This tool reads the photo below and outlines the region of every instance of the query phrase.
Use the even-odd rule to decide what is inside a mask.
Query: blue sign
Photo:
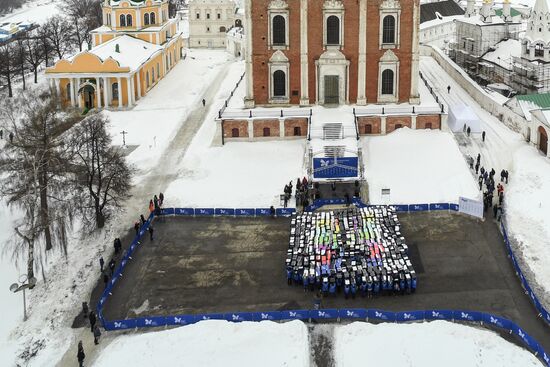
[[[248,312],[250,313],[233,313],[225,314],[225,318],[227,321],[236,322],[250,321],[254,321],[254,313]]]
[[[475,311],[453,311],[453,319],[458,320],[475,322],[484,320],[483,319],[483,315],[481,312]]]
[[[235,209],[235,215],[238,216],[254,216],[255,214],[255,209],[245,208],[247,209]]]
[[[223,208],[216,208],[215,211],[215,215],[222,216],[234,216],[235,214],[235,209]]]
[[[427,204],[413,204],[409,205],[409,210],[411,212],[424,211],[428,211],[429,209],[429,205]]]
[[[424,311],[406,311],[404,312],[397,312],[395,313],[395,317],[396,321],[401,322],[406,322],[424,320]]]
[[[449,210],[450,206],[448,203],[434,203],[429,205],[429,210]]]
[[[254,319],[257,321],[267,321],[265,320],[274,321],[278,321],[282,319],[282,313],[278,311],[271,311],[267,312],[258,312],[254,313]]]
[[[458,204],[454,204],[453,203],[449,204],[449,206],[450,210],[455,211],[459,211],[459,206]]]
[[[136,320],[134,319],[126,319],[128,320],[107,321],[104,322],[104,328],[107,330],[121,330],[135,328],[136,326]]]
[[[225,320],[225,315],[220,313],[213,313],[215,314],[210,314],[196,315],[195,317],[195,321],[214,320]]]
[[[175,208],[175,214],[178,215],[188,216],[192,216],[195,214],[193,208]]]
[[[409,205],[393,205],[395,208],[396,212],[408,212],[409,208]]]
[[[276,215],[279,216],[289,216],[296,212],[297,211],[293,208],[277,208],[276,211]]]
[[[524,343],[526,345],[532,350],[536,351],[540,348],[539,347],[538,343],[529,335],[522,329],[518,326],[513,323],[512,322],[511,329],[512,327],[512,332],[520,338]]]
[[[152,327],[165,326],[166,324],[166,318],[164,317],[148,317],[144,318],[140,318],[136,319],[136,326],[139,327]]]
[[[484,322],[493,326],[508,330],[513,330],[511,329],[512,325],[512,322],[507,319],[492,315],[488,314],[483,314],[483,322]]]
[[[195,216],[213,216],[215,213],[214,209],[212,208],[196,208],[195,211]]]
[[[313,178],[339,178],[358,177],[358,157],[334,157],[332,158],[313,158]]]
[[[179,315],[171,317],[166,317],[166,325],[188,325],[192,324],[196,322],[196,320],[195,316],[191,315]]]
[[[175,213],[175,208],[162,208],[161,211],[161,215],[174,215]]]
[[[294,319],[300,320],[309,319],[310,315],[310,311],[306,310],[295,310],[291,311],[282,311],[281,314],[281,320]]]
[[[339,312],[339,317],[342,319],[366,319],[368,315],[367,310],[365,309],[340,309]]]
[[[387,321],[395,321],[395,314],[396,313],[379,310],[368,310],[368,318],[371,319],[377,319]]]
[[[338,318],[339,313],[337,309],[323,309],[321,310],[314,310],[310,311],[310,317],[313,319],[334,319]]]
[[[441,320],[452,320],[453,318],[453,311],[445,310],[428,310],[424,312],[424,319],[429,320],[436,320],[440,319]]]
[[[258,216],[270,216],[271,214],[271,212],[269,208],[257,208],[255,211],[255,215]]]

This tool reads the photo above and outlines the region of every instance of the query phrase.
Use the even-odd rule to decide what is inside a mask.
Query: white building
[[[191,0],[189,3],[189,47],[194,48],[226,48],[226,33],[234,27],[242,27],[242,18],[238,10],[238,6],[234,0]]]
[[[449,44],[456,43],[456,28],[455,19],[461,18],[465,11],[453,0],[442,0],[442,1],[423,3],[421,7],[419,41],[423,44],[436,46],[442,49],[446,49]]]

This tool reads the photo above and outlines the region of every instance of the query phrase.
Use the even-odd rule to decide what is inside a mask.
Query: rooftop
[[[420,23],[440,18],[438,16],[444,17],[449,16],[462,15],[466,12],[453,0],[445,0],[443,1],[428,3],[421,4],[421,8]]]

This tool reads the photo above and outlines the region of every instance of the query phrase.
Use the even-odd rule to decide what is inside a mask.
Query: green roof
[[[514,8],[511,8],[510,13],[512,17],[514,17],[522,14]],[[495,9],[495,14],[500,17],[502,16],[502,9],[498,8],[500,9]]]
[[[550,108],[550,93],[543,93],[541,94],[536,94],[518,95],[514,96],[519,100],[531,102],[541,107],[542,108]]]

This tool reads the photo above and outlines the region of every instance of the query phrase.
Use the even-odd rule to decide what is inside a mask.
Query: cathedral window
[[[286,75],[284,71],[280,70],[276,70],[273,74],[273,96],[276,97],[285,97],[286,95]]]
[[[544,57],[544,48],[543,44],[537,43],[535,46],[535,57]]]
[[[272,24],[272,45],[286,45],[286,22],[285,18],[281,15],[277,15],[273,17]]]
[[[111,87],[111,89],[112,99],[117,100],[118,100],[119,97],[118,96],[119,92],[118,94],[119,88],[118,83],[113,83]]]
[[[386,94],[390,95],[394,94],[394,73],[391,69],[387,69],[382,72],[382,94]]]
[[[121,27],[125,27],[126,25],[126,16],[124,15],[120,15],[120,25]]]
[[[327,18],[326,23],[326,45],[340,45],[340,20],[336,15],[332,15]]]
[[[149,15],[148,13],[145,13],[144,18],[144,25],[148,25],[150,24]],[[199,15],[197,12],[197,19],[199,19]]]
[[[156,24],[155,14],[156,13],[152,12],[150,14],[150,23],[152,24]]]
[[[396,28],[396,21],[394,16],[392,15],[388,15],[383,18],[383,30],[382,43],[387,44],[393,44],[397,42],[395,42],[396,36],[395,38]]]
[[[126,14],[126,25],[130,27],[131,25],[132,27],[132,15],[128,14],[127,16]]]

